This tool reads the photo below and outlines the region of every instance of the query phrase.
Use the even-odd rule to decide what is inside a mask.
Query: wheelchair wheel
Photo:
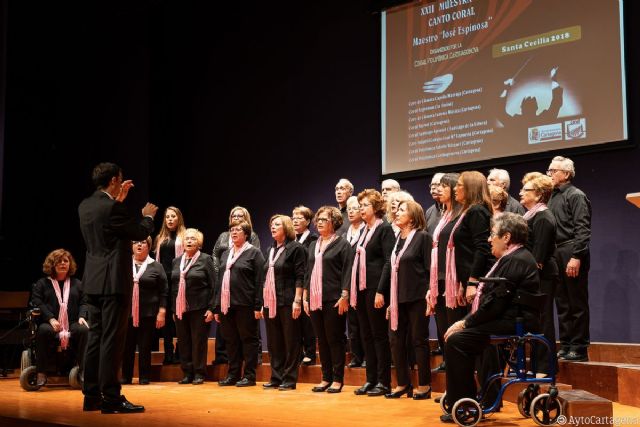
[[[22,388],[27,391],[35,391],[41,388],[37,384],[37,371],[35,366],[29,366],[21,372],[19,381]]]
[[[451,414],[453,419],[458,425],[468,427],[476,426],[482,420],[482,410],[479,403],[476,400],[468,398],[464,398],[457,401],[453,406]]]
[[[543,426],[555,425],[559,418],[563,413],[562,406],[558,398],[547,393],[543,393],[535,397],[531,403],[530,411],[531,417],[536,424]]]
[[[82,389],[83,385],[83,380],[79,366],[75,366],[70,370],[69,375],[69,384],[72,388],[77,389]]]
[[[531,416],[530,410],[531,408],[531,403],[536,396],[540,394],[540,386],[537,384],[531,384],[519,393],[517,401],[518,410],[523,417],[527,418]]]
[[[21,355],[21,371],[23,371],[27,368],[33,364],[32,361],[31,349],[24,349]]]

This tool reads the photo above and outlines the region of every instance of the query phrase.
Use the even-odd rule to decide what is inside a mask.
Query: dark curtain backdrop
[[[60,246],[70,249],[82,266],[84,249],[77,221],[77,204],[92,191],[89,172],[97,161],[115,161],[136,184],[127,201],[131,209],[140,209],[147,199],[161,206],[176,205],[183,210],[188,226],[200,228],[205,234],[205,250],[209,253],[218,234],[226,229],[229,210],[238,204],[249,208],[264,247],[270,242],[267,221],[273,213],[290,213],[293,206],[302,203],[312,208],[335,203],[333,188],[340,177],[349,177],[358,190],[380,185],[379,15],[374,12],[381,2],[339,1],[291,4],[280,3],[157,1],[51,2],[25,0],[6,3],[6,120],[1,241],[2,289],[27,289],[40,275],[41,262],[49,251]],[[640,191],[638,149],[573,155],[577,168],[576,184],[588,194],[594,207],[591,281],[592,339],[640,343],[640,313],[632,308],[640,304],[639,210],[624,200],[625,193]],[[549,159],[509,164],[515,196],[524,172],[547,169]],[[426,207],[429,203],[426,176],[400,182]],[[638,87],[631,77],[629,87],[631,138],[637,138]],[[638,30],[628,29],[627,51],[637,50]],[[638,58],[628,55],[629,75],[638,75]],[[486,163],[481,169],[484,173],[494,164]]]

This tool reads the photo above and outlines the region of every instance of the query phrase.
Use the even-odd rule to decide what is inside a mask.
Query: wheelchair
[[[63,385],[67,384],[75,389],[82,389],[83,381],[82,373],[78,365],[75,364],[75,353],[71,350],[63,350],[58,346],[50,349],[55,352],[55,356],[51,357],[47,367],[46,366],[47,382],[57,385]],[[37,383],[37,374],[36,361],[37,357],[36,346],[36,337],[41,313],[39,308],[33,308],[27,312],[27,317],[29,328],[29,335],[25,341],[25,349],[22,353],[21,358],[21,372],[19,381],[22,388],[27,391],[35,391],[41,388]]]
[[[518,315],[516,319],[516,334],[505,336],[491,336],[491,345],[497,345],[505,356],[506,369],[487,378],[476,399],[464,398],[452,403],[447,402],[445,391],[440,401],[441,410],[446,414],[450,414],[457,425],[470,427],[476,426],[484,416],[499,411],[506,388],[514,384],[527,384],[526,388],[519,393],[517,403],[520,414],[526,418],[530,417],[537,425],[546,426],[555,425],[564,410],[558,396],[558,390],[556,386],[556,358],[555,345],[540,334],[524,333],[524,318],[519,310],[524,306],[540,309],[548,296],[544,294],[532,294],[518,289],[513,303],[518,307]],[[540,346],[547,349],[549,372],[547,377],[537,378],[535,374],[537,366],[535,349]],[[494,402],[483,402],[483,398],[489,388],[496,382],[501,382],[505,380],[500,387]],[[481,282],[490,283],[507,282],[505,278],[480,278]],[[548,390],[542,393],[541,385],[549,385]]]

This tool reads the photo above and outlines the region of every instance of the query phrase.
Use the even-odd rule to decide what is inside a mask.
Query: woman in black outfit
[[[200,251],[203,244],[203,235],[198,229],[190,228],[185,230],[183,241],[185,251],[182,256],[174,259],[172,274],[172,309],[175,314],[181,365],[184,375],[178,384],[190,384],[199,385],[204,383],[207,355],[207,341],[213,315],[212,298],[214,281],[213,272],[213,262],[210,256]]]
[[[383,274],[384,268],[389,261],[395,241],[395,237],[392,227],[382,219],[385,213],[385,205],[381,193],[372,189],[366,189],[358,194],[358,202],[360,206],[360,212],[365,224],[357,243],[351,277],[350,304],[356,310],[362,343],[365,351],[367,382],[353,392],[357,395],[381,396],[390,393],[391,375],[391,355],[386,310],[389,300],[390,274]]]
[[[528,224],[529,236],[526,246],[536,259],[540,276],[540,292],[547,295],[545,306],[541,312],[541,331],[553,346],[556,342],[553,305],[553,299],[559,272],[554,256],[556,233],[556,222],[553,213],[547,208],[547,204],[553,191],[553,182],[551,178],[541,173],[534,172],[526,174],[522,181],[523,186],[520,192],[521,203],[527,210],[524,217]],[[537,372],[538,376],[545,376],[549,374],[549,356],[546,347],[539,344]]]
[[[155,260],[161,264],[164,270],[167,279],[171,278],[174,259],[181,256],[184,253],[183,240],[184,233],[186,229],[182,212],[176,207],[170,206],[165,209],[163,224],[160,231],[155,239]],[[169,304],[165,318],[165,324],[161,332],[164,343],[164,359],[163,364],[170,364],[179,363],[179,353],[176,346],[174,350],[173,340],[176,335],[176,329],[170,305]],[[172,295],[171,282],[169,279],[168,287],[168,295]]]
[[[260,348],[258,333],[263,301],[264,266],[265,260],[260,250],[248,242],[252,232],[252,226],[246,221],[230,223],[231,247],[222,253],[219,275],[216,283],[215,316],[226,344],[229,363],[229,370],[226,378],[217,383],[221,386],[236,386],[240,387],[255,386],[257,361]],[[245,374],[241,375],[243,360]]]
[[[303,286],[306,267],[306,252],[302,245],[295,241],[295,233],[291,218],[284,215],[273,215],[270,221],[271,232],[274,242],[267,255],[264,268],[266,275],[264,291],[264,308],[263,316],[265,320],[268,350],[270,354],[271,374],[270,381],[264,384],[264,388],[277,388],[281,390],[292,390],[296,388],[301,350],[301,331],[299,318],[301,314]]]
[[[297,241],[302,244],[306,254],[310,245],[318,239],[318,235],[308,229],[311,223],[314,215],[312,210],[305,206],[301,205],[294,208],[292,212],[292,219]],[[300,317],[302,334],[303,353],[302,358],[302,364],[308,366],[316,364],[316,351],[317,341],[310,317],[303,311]]]
[[[427,305],[425,298],[429,282],[431,239],[426,230],[426,221],[422,207],[414,201],[405,201],[398,206],[395,222],[400,231],[390,259],[385,266],[385,275],[390,275],[391,280],[390,303],[387,311],[390,322],[390,341],[396,363],[397,387],[391,392],[386,394],[385,398],[400,398],[404,393],[416,400],[429,399],[431,394],[431,373],[429,361],[429,335],[428,324],[425,319]],[[418,390],[414,395],[409,373],[408,363],[401,363],[397,361],[407,361],[407,336],[411,337],[418,367]]]
[[[136,345],[138,348],[139,360],[139,384],[144,385],[149,384],[151,369],[151,358],[152,344],[155,328],[162,328],[165,324],[166,309],[168,293],[167,279],[163,266],[149,257],[149,252],[152,241],[150,236],[146,240],[133,242],[133,273],[134,287],[132,299],[132,310],[129,319],[124,351],[121,384],[131,384],[133,375]]]
[[[336,235],[335,230],[339,229],[343,221],[341,212],[333,206],[323,206],[316,212],[315,221],[320,237],[309,248],[303,300],[305,312],[310,315],[318,339],[322,370],[322,382],[311,390],[317,392],[339,393],[343,386],[345,358],[345,320],[349,305],[350,267],[353,262],[352,249],[346,240]]]
[[[491,374],[500,370],[496,351],[485,351],[490,345],[490,334],[507,335],[514,334],[518,308],[511,302],[517,290],[521,289],[530,293],[536,293],[539,287],[538,270],[536,260],[524,246],[527,241],[528,231],[526,221],[518,214],[507,212],[495,219],[490,238],[493,255],[498,259],[487,275],[491,277],[505,277],[509,282],[483,285],[478,291],[478,299],[473,305],[473,312],[451,326],[445,334],[447,359],[446,394],[447,403],[452,406],[460,398],[476,398],[477,391],[474,373],[477,357],[482,356],[483,362],[478,371],[478,378],[481,384]],[[539,316],[539,312],[522,306],[526,330],[536,330]],[[451,414],[440,416],[442,422],[453,422]],[[494,403],[490,398],[488,402]]]

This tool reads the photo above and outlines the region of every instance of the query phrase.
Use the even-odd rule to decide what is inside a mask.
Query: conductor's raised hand
[[[132,181],[133,180],[127,180],[122,182],[120,189],[120,191],[116,198],[117,201],[122,202],[127,198],[128,192],[134,185]]]

